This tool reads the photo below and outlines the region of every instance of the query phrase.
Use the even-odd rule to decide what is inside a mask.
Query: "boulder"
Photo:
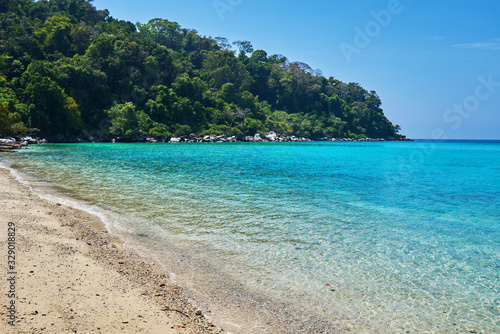
[[[277,135],[274,131],[270,131],[270,132],[264,135],[266,139],[270,140],[271,141],[275,141],[277,137]]]

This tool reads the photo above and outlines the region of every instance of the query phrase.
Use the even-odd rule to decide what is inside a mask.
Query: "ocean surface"
[[[131,246],[161,263],[170,277],[184,287],[189,298],[214,322],[228,331],[236,333],[333,333],[339,332],[394,333],[500,333],[500,142],[416,142],[221,143],[205,144],[54,144],[34,145],[17,153],[0,155],[0,163],[14,172],[21,181],[43,197],[87,210],[100,216],[111,233],[116,233]]]

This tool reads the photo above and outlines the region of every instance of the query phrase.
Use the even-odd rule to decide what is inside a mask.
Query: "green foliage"
[[[291,126],[291,118],[289,114],[284,111],[276,110],[267,118],[267,125],[270,129],[279,134],[288,135],[293,133]]]
[[[239,50],[235,51],[225,37],[208,38],[191,29],[182,28],[178,23],[160,18],[153,19],[144,24],[113,19],[107,10],[96,10],[89,0],[47,0],[34,2],[30,0],[0,0],[0,102],[2,106],[2,131],[26,131],[22,124],[39,129],[41,135],[106,133],[128,140],[141,136],[164,138],[174,135],[209,134],[232,136],[252,135],[273,130],[279,134],[320,138],[325,136],[344,137],[396,137],[401,128],[392,125],[383,112],[380,99],[374,91],[369,92],[356,83],[344,83],[332,77],[326,78],[303,62],[290,62],[282,55],[269,55],[265,50],[255,50],[249,41],[236,41],[232,43]],[[102,128],[108,118],[112,121],[109,130]]]
[[[62,133],[78,133],[82,128],[82,123],[78,106],[73,98],[67,95],[63,89],[54,81],[47,77],[43,77],[38,72],[33,75],[26,73],[23,79],[27,80],[27,86],[24,92],[24,99],[29,103],[36,106],[30,115],[32,122],[32,126],[39,129],[44,133],[51,135]]]
[[[69,56],[71,48],[71,36],[72,25],[68,17],[56,15],[47,19],[42,27],[35,32],[35,35],[42,47],[43,51],[49,54],[58,53]]]
[[[184,125],[178,124],[176,124],[173,128],[173,132],[174,136],[183,136],[188,135],[191,133],[191,129],[188,125],[182,124]]]
[[[21,103],[12,89],[8,87],[8,83],[4,77],[0,76],[0,134],[4,135],[13,136],[21,135],[29,130],[28,129],[23,121],[23,118],[27,120],[28,108],[25,104]]]
[[[137,27],[140,32],[147,36],[151,38],[157,43],[165,46],[171,49],[178,49],[182,42],[183,38],[180,26],[177,22],[172,22],[164,19],[156,18],[151,20],[146,24],[137,23]]]
[[[201,135],[210,135],[225,136],[229,137],[234,136],[242,136],[243,134],[239,129],[225,125],[220,125],[210,124],[208,129],[202,132],[201,131]]]
[[[126,140],[130,140],[148,133],[151,126],[151,119],[143,111],[137,110],[135,106],[130,102],[119,104],[114,106],[108,110],[108,114],[111,121],[110,134],[120,137]],[[157,128],[155,131],[159,131]]]
[[[14,112],[10,112],[8,105],[0,101],[0,134],[8,136],[16,136],[21,134],[26,133],[27,129],[23,122],[21,121],[21,117],[18,113]]]
[[[153,137],[156,138],[161,139],[165,139],[173,135],[169,132],[166,125],[164,124],[154,122],[148,134]]]
[[[258,133],[262,133],[270,131],[269,130],[263,123],[262,121],[250,118],[249,117],[243,125],[245,134],[254,135]]]

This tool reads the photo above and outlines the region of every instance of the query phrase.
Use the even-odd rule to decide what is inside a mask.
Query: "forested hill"
[[[294,135],[316,139],[324,137],[377,138],[398,137],[399,126],[395,126],[384,116],[380,99],[374,91],[367,91],[356,83],[344,83],[331,77],[327,79],[304,63],[290,61],[282,55],[270,55],[262,50],[254,50],[249,41],[229,42],[223,37],[210,38],[202,36],[195,30],[180,27],[176,22],[160,19],[150,20],[147,24],[133,23],[113,18],[107,10],[98,10],[87,0],[0,0],[0,134],[7,135],[30,133],[41,136],[97,134],[102,137],[120,137],[125,140],[132,140],[138,136],[165,138],[190,134],[251,135],[272,130],[281,135]]]

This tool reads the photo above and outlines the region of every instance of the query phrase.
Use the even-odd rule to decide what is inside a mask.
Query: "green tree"
[[[71,32],[73,25],[68,17],[56,15],[48,18],[40,29],[35,32],[35,36],[37,37],[45,52],[52,54],[58,52],[66,56],[70,55],[71,47]]]
[[[252,134],[270,129],[283,134],[292,134],[317,138],[324,136],[377,137],[398,137],[399,126],[394,126],[383,113],[381,100],[374,91],[368,91],[356,83],[345,83],[333,77],[326,78],[303,62],[290,62],[285,56],[278,54],[269,55],[265,50],[255,50],[249,41],[235,41],[236,52],[226,38],[201,36],[196,30],[183,28],[178,23],[160,18],[137,24],[113,18],[107,10],[97,10],[90,0],[0,0],[0,77],[0,102],[7,106],[9,115],[17,115],[29,127],[40,128],[40,135],[55,135],[61,133],[85,134],[96,128],[101,128],[110,111],[115,122],[111,126],[115,135],[131,139],[135,136],[149,134],[161,138],[193,132],[198,134],[213,130],[217,133]]]
[[[21,116],[17,113],[13,113],[9,112],[8,105],[4,104],[5,103],[0,102],[0,134],[8,136],[15,136],[20,135],[26,133],[27,129],[23,122],[21,120]]]
[[[151,20],[146,24],[137,23],[137,27],[140,32],[144,34],[153,38],[156,43],[163,45],[174,50],[179,50],[182,45],[182,39],[183,41],[182,32],[180,26],[177,22],[172,22],[164,19],[156,18]]]
[[[217,51],[215,52],[209,52],[204,60],[202,72],[203,74],[202,78],[209,82],[210,86],[219,89],[226,83],[231,83],[237,86],[241,90],[247,90],[251,86],[253,79],[245,67],[234,55],[233,51]]]
[[[35,106],[34,113],[30,115],[32,120],[32,126],[39,129],[44,133],[51,135],[62,133],[71,133],[75,134],[82,130],[83,125],[78,107],[74,99],[68,96],[62,88],[55,82],[47,77],[42,77],[38,72],[29,78],[29,82],[24,92],[25,97],[27,101]]]
[[[117,104],[108,110],[108,114],[111,120],[110,134],[120,137],[125,140],[131,140],[136,137],[148,134],[151,126],[153,125],[150,118],[143,111],[137,110],[135,106],[130,102],[122,104]],[[157,126],[156,130],[158,130]]]

